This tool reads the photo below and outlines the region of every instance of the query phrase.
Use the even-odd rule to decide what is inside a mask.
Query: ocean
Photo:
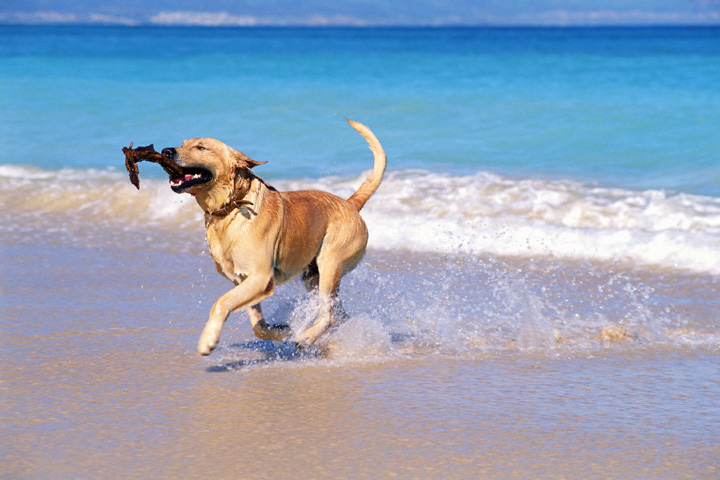
[[[720,28],[242,28],[39,26],[0,26],[0,477],[9,478],[307,478],[715,478],[720,473],[720,122]],[[214,301],[233,286],[216,272],[204,241],[203,214],[191,197],[173,194],[159,166],[141,162],[139,192],[129,183],[121,147],[154,144],[158,150],[201,135],[218,138],[264,164],[254,171],[280,190],[317,188],[348,197],[372,169],[372,153],[344,117],[369,125],[389,156],[384,183],[362,210],[371,235],[362,265],[343,279],[340,296],[349,317],[321,339],[317,348],[298,353],[291,344],[257,341],[242,311],[230,316],[216,352],[204,359],[195,354],[197,338]],[[267,317],[300,328],[314,318],[318,305],[298,282],[290,282],[262,304]]]

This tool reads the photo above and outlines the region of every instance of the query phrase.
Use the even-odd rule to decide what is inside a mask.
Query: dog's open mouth
[[[210,182],[213,177],[210,171],[202,168],[183,168],[181,176],[171,175],[170,180],[170,185],[172,190],[177,193],[183,192],[195,186],[201,185]]]

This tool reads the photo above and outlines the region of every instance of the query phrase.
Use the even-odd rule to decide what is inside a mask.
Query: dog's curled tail
[[[369,198],[378,188],[382,180],[386,168],[387,158],[385,153],[380,143],[370,129],[361,123],[350,120],[346,118],[350,125],[364,137],[374,155],[374,166],[372,172],[355,193],[348,198],[348,201],[360,211]]]

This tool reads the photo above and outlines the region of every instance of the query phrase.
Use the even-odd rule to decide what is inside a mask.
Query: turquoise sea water
[[[188,136],[215,136],[260,159],[271,160],[265,175],[294,178],[352,174],[365,165],[362,148],[340,121],[344,115],[374,126],[391,156],[393,168],[417,168],[463,175],[484,171],[513,175],[588,180],[607,185],[720,196],[720,83],[720,28],[531,29],[255,29],[35,27],[4,27],[0,28],[0,110],[1,163],[52,169],[118,166],[117,148],[133,140],[138,144],[174,145]]]

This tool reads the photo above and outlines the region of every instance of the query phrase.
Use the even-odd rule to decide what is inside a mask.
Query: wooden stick
[[[139,190],[139,171],[136,163],[143,161],[147,161],[157,163],[172,177],[179,177],[183,175],[182,168],[176,164],[173,160],[160,153],[155,151],[153,144],[143,147],[138,147],[134,149],[132,141],[130,146],[122,148],[125,155],[125,163],[131,182]]]

